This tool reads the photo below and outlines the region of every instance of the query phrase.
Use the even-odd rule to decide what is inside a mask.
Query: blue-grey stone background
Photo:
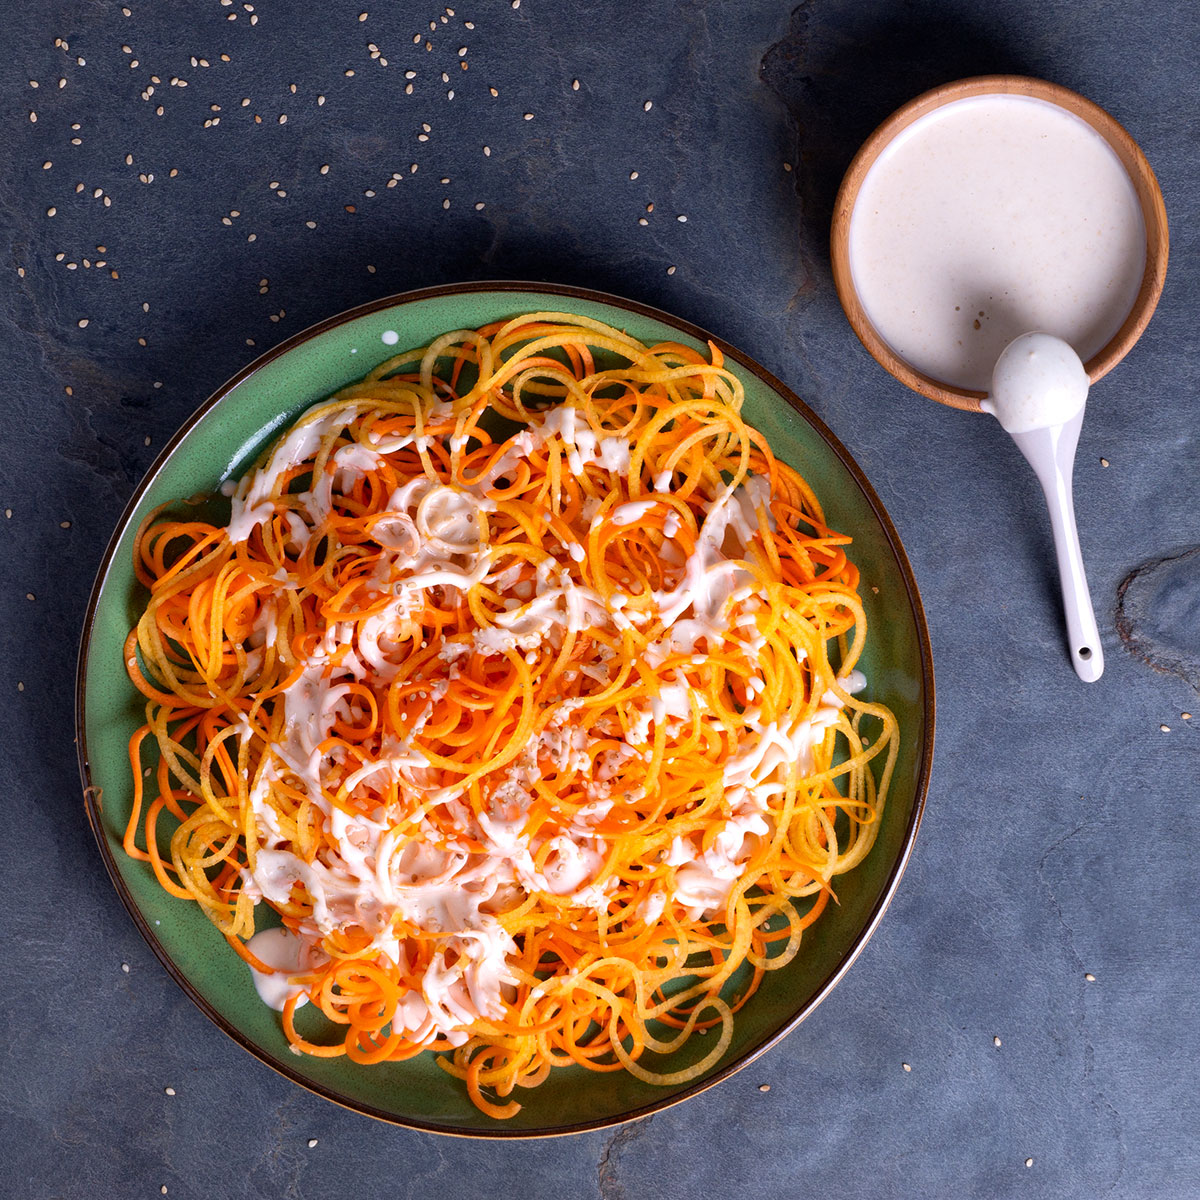
[[[0,1196],[43,1197],[634,1197],[1189,1197],[1199,1195],[1198,817],[1200,582],[1195,556],[1156,567],[1200,543],[1197,390],[1200,10],[1185,0],[808,0],[521,0],[452,0],[451,10],[411,1],[28,0],[5,7],[0,195],[0,413],[0,815],[6,843],[0,855]],[[557,1141],[500,1144],[442,1139],[381,1125],[309,1095],[254,1060],[202,1017],[153,959],[109,884],[83,818],[72,731],[75,650],[92,576],[124,502],[167,438],[209,393],[262,350],[344,307],[418,286],[494,277],[590,285],[659,306],[725,336],[798,390],[849,447],[889,507],[913,562],[932,628],[939,694],[938,752],[925,820],[901,892],[860,960],[815,1016],[754,1066],[698,1098],[631,1127]],[[831,287],[826,236],[836,183],[859,143],[896,105],[940,81],[997,70],[1040,75],[1085,93],[1126,124],[1159,174],[1172,227],[1172,263],[1156,318],[1126,361],[1094,390],[1079,450],[1075,494],[1108,668],[1094,687],[1078,683],[1065,657],[1047,521],[1031,475],[993,421],[952,412],[912,395],[877,367],[851,334]],[[1120,616],[1117,589],[1139,567]]]

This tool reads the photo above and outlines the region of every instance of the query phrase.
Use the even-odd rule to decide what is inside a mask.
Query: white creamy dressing
[[[1146,265],[1146,231],[1137,195],[1129,175],[1108,142],[1081,118],[1056,104],[1022,95],[969,96],[936,108],[900,133],[869,168],[855,202],[849,230],[849,262],[856,292],[877,334],[911,365],[937,381],[986,392],[997,357],[1009,342],[1030,330],[1042,330],[1066,340],[1087,361],[1113,338],[1133,307]]]
[[[292,977],[313,969],[323,956],[315,952],[312,943],[296,936],[285,928],[277,927],[258,931],[247,943],[247,949],[265,965],[274,969],[274,973],[270,974],[251,968],[254,985],[262,1001],[273,1010],[281,1012],[292,995],[299,997],[297,1008],[308,1002],[303,986],[292,982]]]
[[[302,986],[290,980],[322,961],[321,939],[352,926],[367,932],[373,948],[410,973],[397,923],[447,936],[391,1022],[416,1043],[442,1037],[461,1044],[475,1019],[501,1017],[515,978],[509,966],[518,949],[495,915],[523,894],[540,891],[584,908],[607,909],[614,879],[604,877],[610,845],[596,830],[612,807],[613,780],[626,760],[648,752],[654,727],[679,735],[704,701],[678,669],[634,716],[626,738],[617,748],[573,724],[574,702],[561,702],[494,782],[484,811],[474,814],[460,785],[430,790],[437,773],[414,740],[431,717],[439,683],[409,723],[407,739],[385,738],[376,758],[350,770],[340,743],[322,750],[338,721],[354,721],[356,681],[389,682],[400,671],[410,625],[432,587],[466,594],[482,582],[508,598],[492,625],[438,650],[452,680],[463,656],[532,653],[547,644],[557,650],[570,631],[629,628],[652,619],[626,592],[605,599],[574,579],[570,569],[581,557],[568,545],[565,562],[550,557],[537,564],[535,585],[519,596],[513,568],[495,568],[489,537],[487,489],[535,449],[556,436],[569,455],[612,471],[628,465],[628,443],[583,427],[576,410],[563,406],[509,440],[485,476],[459,488],[418,477],[396,489],[374,531],[385,553],[375,578],[386,605],[362,620],[331,625],[283,696],[283,732],[252,783],[246,894],[280,906],[300,883],[312,899],[312,914],[295,931],[267,930],[251,938],[252,951],[278,974],[254,973],[263,1001],[278,1009]],[[707,851],[696,834],[674,839],[665,857],[671,886],[656,888],[639,910],[642,920],[655,921],[672,902],[693,919],[720,910],[759,840],[772,834],[768,804],[811,759],[811,750],[838,716],[839,698],[827,692],[813,719],[789,729],[761,721],[757,707],[744,713],[748,733],[724,771],[729,817]],[[738,489],[726,488],[712,501],[691,556],[673,549],[677,581],[652,597],[666,636],[646,648],[650,662],[718,646],[732,631],[753,653],[760,649],[752,575],[740,564],[764,517],[770,525],[768,481],[753,477]],[[327,416],[300,426],[234,490],[229,537],[242,540],[274,513],[273,493],[282,474],[314,454],[337,420]],[[330,513],[331,486],[416,438],[393,438],[340,446],[329,455],[326,476],[289,501],[315,527]],[[271,785],[281,779],[303,790],[321,816],[330,842],[309,863],[295,854],[269,800]],[[534,838],[524,832],[535,784],[549,772],[573,772],[588,801],[573,817],[546,823]],[[620,503],[603,518],[619,526],[635,523],[664,499]],[[274,611],[256,621],[254,639],[259,648],[277,635]],[[603,683],[609,677],[603,654],[581,668]],[[363,810],[351,815],[332,800],[339,786]],[[396,786],[401,810],[384,810],[384,784]],[[432,805],[440,809],[440,828],[423,815]]]

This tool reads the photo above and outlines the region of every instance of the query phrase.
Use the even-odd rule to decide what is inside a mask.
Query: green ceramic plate
[[[514,1120],[496,1123],[474,1109],[461,1086],[425,1055],[413,1062],[362,1068],[344,1059],[314,1060],[290,1054],[276,1015],[259,1002],[247,970],[195,905],[168,897],[143,864],[127,859],[119,844],[132,798],[126,744],[141,719],[142,702],[124,674],[121,648],[143,602],[130,563],[134,532],[148,510],[168,500],[214,491],[224,479],[243,473],[268,440],[312,403],[364,374],[392,352],[380,335],[395,329],[403,346],[422,345],[446,330],[480,325],[525,311],[568,310],[618,326],[646,342],[672,339],[702,347],[709,334],[658,311],[602,294],[569,288],[494,282],[419,291],[360,307],[299,334],[250,365],[208,400],[172,440],[135,493],[104,558],[90,602],[81,648],[77,701],[78,743],[88,811],[105,865],[138,927],[171,975],[205,1013],[252,1054],[296,1082],[349,1108],[395,1123],[450,1134],[498,1137],[549,1135],[598,1128],[645,1115],[702,1091],[753,1060],[809,1014],[852,963],[883,914],[906,864],[922,812],[932,755],[934,703],[931,652],[917,589],[899,538],[880,501],[845,449],[811,411],[756,363],[714,338],[746,387],[745,416],[766,435],[775,453],[801,471],[821,498],[832,526],[854,536],[852,555],[860,569],[871,634],[864,661],[872,698],[889,704],[899,718],[902,748],[878,841],[864,865],[838,883],[839,901],[806,935],[802,952],[787,968],[767,974],[759,991],[739,1014],[732,1043],[722,1061],[704,1077],[677,1088],[654,1088],[620,1071],[599,1075],[575,1068],[557,1070],[542,1087],[521,1094],[523,1109]]]

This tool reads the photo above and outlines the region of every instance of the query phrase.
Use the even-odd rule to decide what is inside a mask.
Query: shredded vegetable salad
[[[845,874],[871,850],[897,751],[897,724],[887,707],[857,697],[866,624],[846,537],[830,530],[812,490],[741,417],[743,388],[716,346],[646,345],[616,329],[569,313],[532,313],[476,330],[458,330],[395,357],[303,416],[230,486],[228,523],[211,525],[175,504],[151,514],[138,534],[134,564],[150,598],[126,645],[127,672],[146,698],[146,720],[129,745],[135,793],[124,845],[174,897],[198,903],[244,961],[295,1052],[378,1064],[432,1051],[485,1114],[504,1119],[520,1110],[516,1095],[562,1066],[627,1071],[648,1082],[674,1085],[707,1072],[728,1049],[735,1014],[767,972],[791,961]],[[660,1057],[711,1031],[674,1071]]]

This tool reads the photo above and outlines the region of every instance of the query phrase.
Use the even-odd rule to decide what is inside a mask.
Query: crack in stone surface
[[[1081,1039],[1083,1052],[1083,1082],[1089,1106],[1097,1116],[1105,1114],[1111,1127],[1117,1150],[1116,1170],[1107,1188],[1100,1195],[1108,1196],[1115,1192],[1125,1173],[1127,1162],[1127,1152],[1123,1118],[1104,1092],[1097,1090],[1094,1078],[1095,1049],[1087,1035],[1084,1009],[1081,1003],[1074,1015],[1073,1023],[1077,1036]],[[1068,921],[1055,893],[1055,887],[1047,871],[1047,862],[1069,842],[1094,825],[1111,823],[1106,821],[1084,820],[1055,840],[1042,854],[1037,863],[1037,875],[1057,921],[1066,934],[1066,946],[1075,964],[1078,976],[1083,977],[1085,964],[1075,945],[1075,930]]]
[[[629,1196],[617,1175],[620,1153],[631,1143],[643,1134],[653,1121],[652,1116],[620,1126],[605,1144],[597,1163],[597,1185],[602,1200],[629,1200]]]
[[[1177,675],[1200,692],[1200,545],[1175,555],[1159,558],[1143,564],[1127,575],[1118,587],[1116,621],[1117,631],[1126,650],[1157,671]]]
[[[785,106],[795,140],[795,187],[800,202],[802,279],[791,304],[801,304],[822,290],[830,273],[828,236],[837,190],[855,152],[878,124],[903,103],[939,84],[973,75],[996,73],[1032,74],[1019,49],[999,41],[996,34],[960,14],[952,19],[941,9],[907,6],[886,10],[886,15],[856,13],[854,6],[821,0],[804,0],[793,11],[787,33],[767,49],[760,62],[759,77]]]

